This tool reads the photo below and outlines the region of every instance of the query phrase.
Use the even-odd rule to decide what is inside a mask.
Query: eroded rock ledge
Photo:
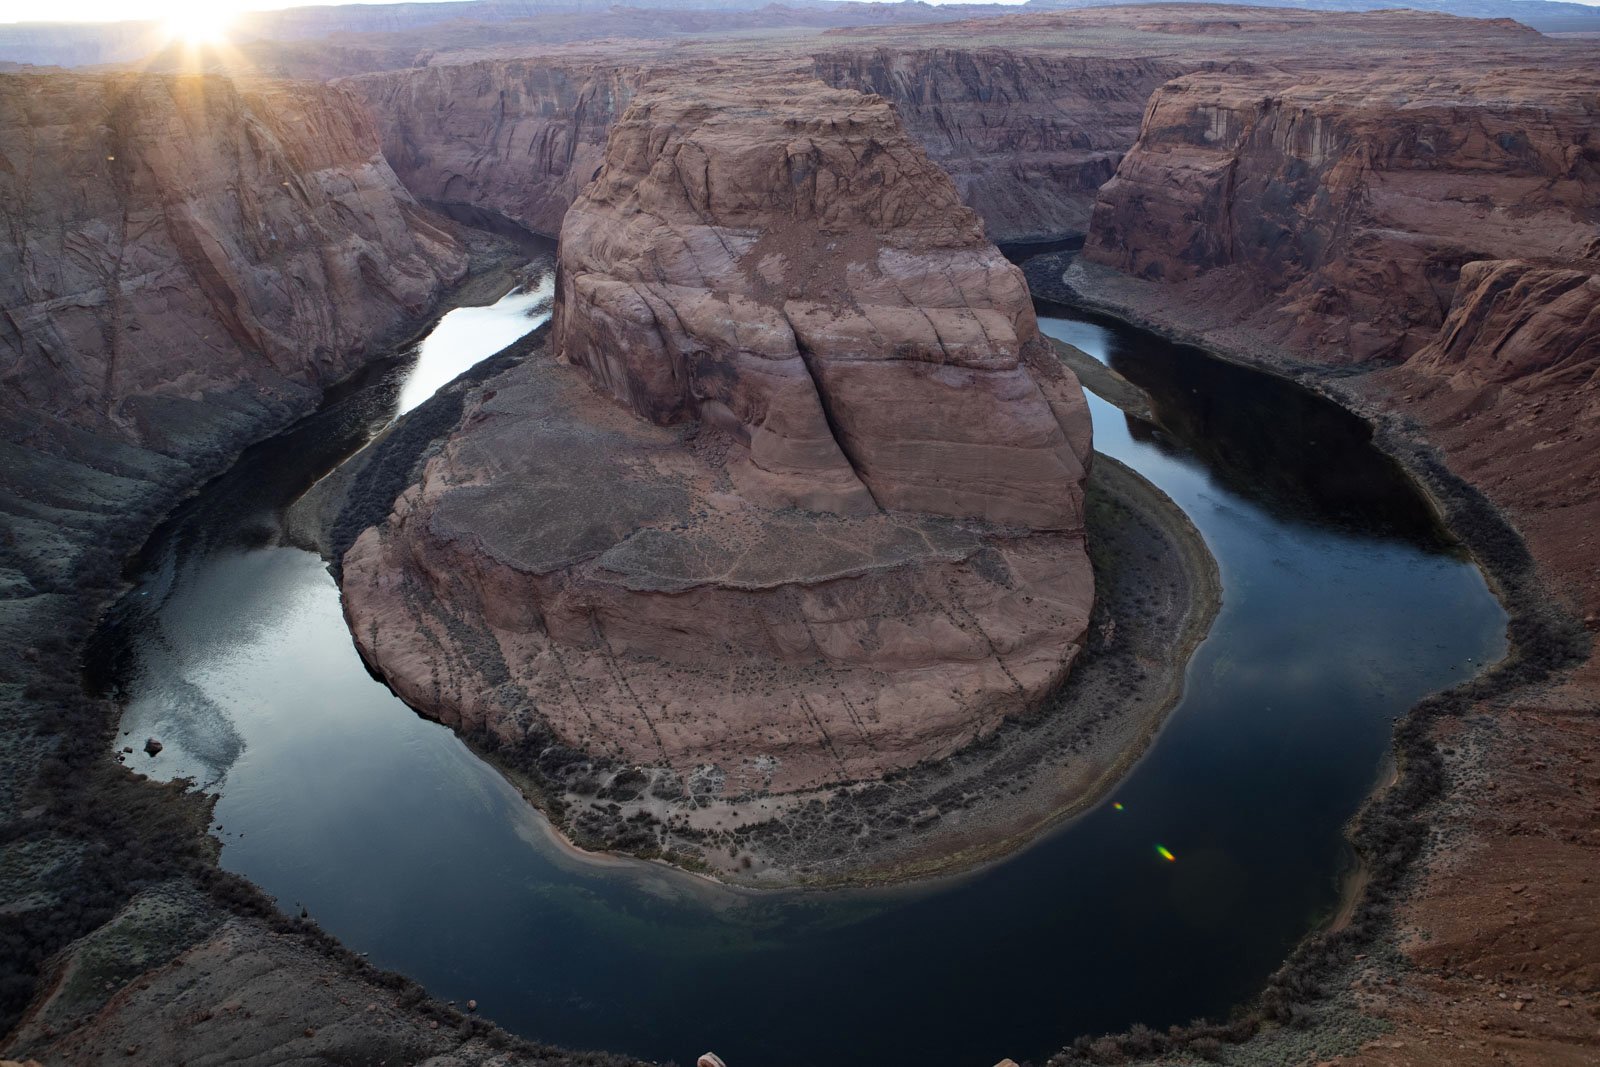
[[[462,423],[380,527],[368,529],[343,558],[347,610],[362,653],[414,707],[500,745],[556,747],[639,767],[661,799],[817,789],[943,756],[1037,705],[1062,683],[1081,647],[1094,592],[1083,536],[1083,485],[1090,453],[1089,414],[1078,384],[1041,341],[1023,278],[987,241],[945,175],[908,139],[886,101],[808,83],[762,83],[746,74],[737,84],[664,81],[640,92],[611,135],[604,167],[563,225],[557,312],[547,345],[478,394]]]

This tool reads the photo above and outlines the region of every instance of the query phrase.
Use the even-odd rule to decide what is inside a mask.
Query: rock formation
[[[590,59],[552,60],[543,57],[440,65],[350,79],[344,84],[366,99],[381,124],[384,154],[408,189],[426,201],[490,210],[540,234],[558,235],[564,213],[600,166],[608,129],[628,103],[640,75],[636,63]]]
[[[1405,71],[1275,74],[1243,79],[1183,77],[1155,95],[1139,141],[1099,199],[1084,257],[1065,277],[1084,296],[1251,360],[1295,369],[1374,417],[1390,447],[1440,496],[1512,611],[1510,665],[1442,698],[1451,714],[1415,713],[1412,745],[1442,767],[1440,795],[1421,814],[1451,831],[1451,847],[1425,849],[1395,920],[1414,934],[1399,943],[1415,976],[1368,1002],[1416,1062],[1454,1062],[1463,1031],[1516,1042],[1538,1060],[1580,1056],[1588,1038],[1566,1020],[1598,940],[1589,916],[1600,859],[1592,826],[1600,780],[1585,769],[1595,744],[1600,667],[1600,574],[1595,565],[1600,517],[1600,75],[1600,48],[1546,44],[1536,62],[1509,62],[1492,54],[1447,64],[1424,58]],[[1518,1003],[1557,1007],[1504,1016],[1481,998],[1484,982],[1517,988]],[[1400,789],[1426,787],[1429,772],[1408,770]],[[1372,1045],[1355,1062],[1388,1062]]]
[[[1492,68],[1471,73],[1425,70],[1256,76],[1192,75],[1166,84],[1151,101],[1138,144],[1100,194],[1084,258],[1140,278],[1188,284],[1181,299],[1209,307],[1210,321],[1245,326],[1267,342],[1282,343],[1322,363],[1402,359],[1431,341],[1445,319],[1463,264],[1503,256],[1561,260],[1591,253],[1600,221],[1600,107],[1591,70]]]
[[[349,94],[329,88],[266,83],[243,88],[221,77],[61,75],[0,76],[0,336],[0,422],[5,423],[5,475],[24,572],[72,574],[76,557],[48,527],[72,513],[71,526],[121,515],[155,481],[174,478],[198,455],[220,459],[382,350],[382,339],[427,312],[444,284],[461,275],[466,261],[452,238],[429,222],[383,160],[370,119]]]
[[[988,242],[944,174],[909,140],[884,100],[804,82],[763,84],[747,76],[709,87],[668,79],[642,89],[610,136],[604,167],[563,225],[553,351],[491,382],[384,526],[366,531],[343,559],[347,610],[363,653],[411,703],[453,725],[510,745],[556,742],[624,762],[669,769],[692,789],[791,791],[869,777],[949,752],[1036,705],[1065,678],[1086,627],[1093,583],[1083,544],[1082,485],[1090,452],[1088,411],[1077,383],[1041,342],[1022,276]]]
[[[1514,22],[1485,23],[1403,11],[1348,15],[1194,4],[1178,12],[1134,6],[936,22],[957,9],[926,10],[924,25],[856,26],[877,12],[844,7],[830,14],[836,28],[815,35],[750,33],[737,40],[687,36],[669,50],[660,40],[593,41],[580,45],[521,45],[516,24],[466,25],[423,42],[381,35],[343,40],[332,56],[303,56],[306,71],[384,70],[344,82],[368,100],[383,132],[385,154],[417,197],[489,209],[549,236],[599,164],[607,132],[641,81],[739,57],[758,58],[767,72],[788,71],[842,88],[879,94],[896,105],[911,137],[951,176],[964,202],[982,217],[992,240],[1014,241],[1084,235],[1097,192],[1135,141],[1149,95],[1169,78],[1200,72],[1319,67],[1349,70],[1396,69],[1420,51],[1443,63],[1475,61],[1488,51],[1521,50],[1541,61],[1555,46]],[[630,37],[660,37],[696,26],[679,15],[615,31]],[[748,17],[761,26],[787,26],[803,16],[775,7]],[[244,63],[301,70],[297,60],[274,54]],[[539,31],[564,41],[557,20],[545,19]],[[591,34],[608,33],[614,21],[591,23]]]
[[[1155,87],[1193,68],[1193,61],[1168,55],[1107,58],[1005,48],[944,48],[861,48],[819,53],[814,60],[814,75],[827,84],[876,93],[895,102],[911,135],[950,173],[964,202],[980,212],[993,241],[1020,241],[1086,233],[1097,190],[1113,175],[1123,153],[1135,140],[1146,101]]]

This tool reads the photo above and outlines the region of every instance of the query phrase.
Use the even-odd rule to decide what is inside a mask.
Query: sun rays
[[[191,0],[175,0],[163,18],[163,29],[169,41],[192,46],[215,46],[226,42],[230,26],[236,12],[227,4],[195,2]]]

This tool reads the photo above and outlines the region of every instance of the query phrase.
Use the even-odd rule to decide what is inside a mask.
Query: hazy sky
[[[219,13],[347,3],[374,2],[388,3],[396,0],[0,0],[0,22],[39,21],[100,21],[181,18],[191,13],[202,12],[214,19]],[[980,2],[1023,2],[1023,0],[976,0]],[[955,0],[927,0],[932,3],[951,2]]]
[[[212,21],[229,12],[307,6],[309,0],[0,0],[0,22],[80,20],[93,21],[149,18],[160,19],[179,19],[195,13]],[[393,0],[311,0],[312,3],[333,4],[360,2],[393,2]],[[1600,0],[1576,0],[1594,6],[1600,6]],[[989,2],[1022,2],[1022,0],[989,0]],[[937,4],[944,0],[928,0]]]

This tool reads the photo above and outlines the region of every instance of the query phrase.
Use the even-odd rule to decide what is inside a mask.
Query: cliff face
[[[1004,242],[1086,233],[1097,190],[1112,176],[1124,152],[1135,140],[1146,101],[1160,84],[1194,68],[1195,63],[1167,57],[1108,58],[1019,52],[1008,48],[939,48],[844,50],[817,54],[812,73],[826,84],[878,94],[895,103],[909,132],[951,176],[963,202],[981,213],[991,239]]]
[[[464,258],[453,240],[428,222],[379,155],[375,132],[359,103],[343,92],[316,87],[262,85],[247,90],[216,77],[19,75],[0,78],[0,304],[0,420],[7,426],[5,482],[18,536],[11,542],[26,574],[71,573],[79,548],[70,529],[108,521],[157,484],[176,478],[196,455],[225,453],[358,366],[380,339],[426,311],[444,284],[464,271]]]
[[[1288,86],[1282,74],[1231,82],[1207,75],[1178,78],[1152,99],[1140,139],[1100,197],[1075,284],[1166,324],[1206,332],[1213,341],[1278,361],[1386,366],[1359,386],[1419,422],[1452,463],[1512,513],[1540,559],[1560,570],[1589,547],[1576,528],[1600,521],[1592,488],[1600,478],[1593,440],[1600,427],[1600,324],[1595,311],[1600,258],[1600,85],[1594,49],[1551,50],[1541,65],[1484,63],[1447,74],[1428,69],[1402,74],[1322,73]],[[1573,600],[1587,614],[1600,609],[1600,583],[1585,569]]]
[[[551,349],[488,384],[454,436],[383,526],[367,530],[344,557],[346,606],[363,653],[414,706],[505,746],[565,744],[727,790],[795,791],[871,776],[952,751],[1053,692],[1077,655],[1093,594],[1082,534],[1082,485],[1090,452],[1088,411],[1075,379],[1045,354],[1021,275],[988,244],[946,177],[910,142],[885,101],[806,83],[784,87],[749,78],[712,87],[670,80],[641,91],[611,134],[603,172],[566,217]]]
[[[1189,284],[1180,299],[1211,305],[1213,321],[1231,321],[1321,362],[1403,359],[1429,342],[1445,320],[1464,263],[1505,256],[1560,259],[1584,255],[1600,222],[1600,108],[1592,73],[1504,68],[1449,75],[1432,72],[1316,73],[1299,82],[1283,74],[1248,78],[1196,75],[1169,82],[1151,100],[1137,144],[1099,196],[1083,258],[1145,279]]]
[[[364,98],[381,124],[383,153],[408,189],[423,200],[465,205],[498,213],[533,231],[551,236],[559,234],[564,213],[600,167],[608,130],[629,101],[641,75],[638,66],[628,63],[515,59],[438,66],[353,78],[343,84]]]
[[[451,238],[427,222],[379,155],[373,128],[359,106],[341,91],[276,85],[244,91],[221,78],[17,76],[0,81],[0,212],[7,225],[0,246],[0,298],[7,312],[0,328],[0,378],[11,404],[83,425],[111,424],[134,438],[156,400],[248,383],[267,389],[324,385],[355,368],[378,336],[427,309],[443,283],[461,274],[465,262]]]
[[[1441,796],[1423,811],[1455,834],[1451,847],[1426,850],[1397,922],[1416,933],[1399,945],[1416,967],[1394,995],[1372,1001],[1418,1062],[1453,1062],[1461,1056],[1453,1035],[1466,1031],[1512,1036],[1539,1059],[1574,1056],[1588,1038],[1546,1014],[1514,1027],[1481,1005],[1483,982],[1525,985],[1524,999],[1562,998],[1582,981],[1576,961],[1596,958],[1591,889],[1600,865],[1593,829],[1597,779],[1588,770],[1600,682],[1600,447],[1600,76],[1600,51],[1551,47],[1534,62],[1465,61],[1446,69],[1424,57],[1411,73],[1306,75],[1301,81],[1180,78],[1153,99],[1140,139],[1097,204],[1084,263],[1069,268],[1065,281],[1092,299],[1263,362],[1294,365],[1375,418],[1388,440],[1446,500],[1513,611],[1509,668],[1443,698],[1460,702],[1451,714],[1416,713],[1430,755],[1443,765]],[[1439,459],[1513,521],[1521,541],[1437,466]],[[1322,375],[1304,364],[1356,364]],[[1388,1062],[1369,1048],[1356,1062]],[[1507,899],[1538,901],[1508,912]]]
[[[1123,151],[1134,141],[1145,101],[1156,86],[1197,64],[1166,59],[1108,59],[1025,54],[1005,49],[938,48],[849,50],[834,48],[810,57],[773,54],[772,65],[803,71],[834,87],[878,94],[895,103],[912,138],[953,178],[961,200],[980,214],[992,240],[1005,241],[1085,233],[1096,189],[1112,175]],[[409,189],[422,199],[491,209],[543,234],[557,234],[563,214],[599,167],[607,134],[651,67],[622,53],[614,59],[589,57],[486,60],[361,76],[344,83],[367,100],[383,130],[384,153]],[[671,66],[695,65],[688,56]]]
[[[1082,529],[1074,486],[1082,480],[1088,423],[1075,385],[1058,399],[1039,388],[1056,380],[1032,369],[1056,365],[1037,329],[1022,275],[984,238],[978,219],[960,204],[946,175],[911,141],[883,100],[808,88],[761,101],[771,112],[757,125],[737,111],[737,99],[672,91],[641,98],[611,134],[606,167],[566,217],[554,333],[558,352],[643,416],[666,425],[693,416],[727,429],[741,448],[735,469],[752,496],[850,514],[882,508],[977,518],[1041,529]]]

